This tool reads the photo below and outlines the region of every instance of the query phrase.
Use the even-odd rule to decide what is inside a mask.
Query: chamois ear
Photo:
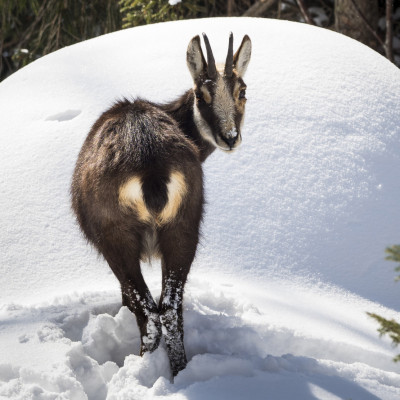
[[[206,71],[207,66],[201,47],[200,37],[198,36],[193,37],[190,42],[187,49],[187,65],[190,72],[194,81],[198,79],[200,75]]]
[[[248,35],[245,35],[239,48],[235,54],[233,58],[233,65],[237,72],[240,77],[243,77],[246,71],[249,62],[251,57],[251,47],[252,49],[251,41]]]

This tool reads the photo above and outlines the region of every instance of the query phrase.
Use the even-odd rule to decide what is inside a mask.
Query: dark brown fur
[[[117,103],[102,115],[92,128],[81,149],[72,182],[72,205],[83,232],[105,258],[121,284],[123,303],[136,314],[142,338],[154,333],[147,332],[148,312],[161,315],[169,309],[167,304],[163,304],[167,282],[176,282],[176,286],[182,288],[179,296],[183,295],[183,287],[196,251],[203,206],[203,185],[201,159],[211,152],[210,145],[203,141],[189,121],[181,120],[181,125],[191,126],[193,135],[191,139],[185,135],[173,118],[152,103],[141,100],[130,102],[126,100]],[[118,200],[119,189],[133,174],[143,177],[143,193],[146,205],[156,212],[164,207],[167,200],[166,186],[170,171],[178,169],[184,173],[188,191],[176,219],[165,226],[155,227],[143,224],[131,210],[121,207]],[[154,302],[141,274],[139,261],[145,245],[144,235],[154,230],[162,256],[163,290],[158,307]],[[141,354],[157,347],[161,336],[161,324],[156,320],[157,338],[148,345],[142,342]],[[182,105],[186,104],[179,101],[166,107],[171,113],[190,114]],[[183,325],[181,301],[178,311],[179,327]],[[175,293],[168,293],[168,296],[176,297]],[[184,96],[187,102],[190,93]]]
[[[187,365],[183,342],[183,327],[182,304],[184,287],[197,247],[204,202],[202,169],[201,164],[214,150],[214,146],[200,134],[193,115],[195,100],[194,90],[189,90],[175,102],[159,105],[140,99],[134,101],[120,100],[101,115],[90,131],[81,149],[73,176],[71,191],[72,195],[72,206],[82,230],[87,238],[105,258],[121,285],[122,301],[136,316],[142,339],[141,353],[155,350],[159,344],[164,326],[165,340],[174,376]],[[153,299],[141,273],[140,259],[150,258],[155,253],[159,253],[162,261],[162,292],[158,305]],[[177,212],[171,220],[158,224],[156,216],[166,207],[168,200],[168,184],[174,171],[178,171],[184,177],[185,191]],[[152,217],[147,220],[140,216],[140,208],[121,203],[120,189],[134,177],[140,179],[142,196],[146,210]],[[207,119],[212,125],[212,115],[204,114]],[[240,109],[237,122],[238,126],[243,113]],[[234,73],[231,80],[238,79]]]

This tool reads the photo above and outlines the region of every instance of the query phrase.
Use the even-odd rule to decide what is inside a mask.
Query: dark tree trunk
[[[379,15],[378,10],[378,0],[335,0],[335,25],[336,31],[344,34],[363,43],[376,50],[382,52],[382,49],[376,35]]]

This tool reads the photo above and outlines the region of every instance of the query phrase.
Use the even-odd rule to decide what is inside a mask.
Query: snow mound
[[[60,50],[29,65],[0,84],[1,127],[0,144],[2,148],[0,214],[3,230],[0,240],[1,299],[8,302],[17,299],[28,283],[30,289],[19,302],[36,301],[76,290],[104,290],[118,285],[108,268],[83,241],[70,211],[69,185],[77,153],[91,125],[104,109],[118,98],[138,95],[157,101],[172,99],[193,85],[185,61],[185,53],[190,37],[206,30],[218,59],[225,59],[229,30],[234,31],[236,46],[246,32],[253,40],[253,56],[246,78],[249,98],[241,148],[232,156],[216,152],[205,164],[207,211],[203,227],[204,237],[193,270],[195,274],[216,273],[239,275],[244,279],[260,281],[287,277],[331,283],[390,307],[397,305],[398,289],[393,283],[392,269],[384,261],[384,247],[398,242],[400,210],[397,206],[399,195],[399,115],[400,71],[381,56],[355,41],[332,32],[300,24],[262,19],[232,19],[190,21],[141,27],[114,33]]]

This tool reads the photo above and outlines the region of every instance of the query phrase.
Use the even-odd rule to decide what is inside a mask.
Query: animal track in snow
[[[57,121],[61,122],[71,120],[77,117],[77,116],[83,111],[79,110],[70,109],[47,117],[46,120],[47,121]]]
[[[314,392],[321,398],[357,398],[377,400],[373,388],[384,384],[388,394],[384,400],[399,398],[400,376],[393,372],[384,373],[380,370],[364,364],[364,360],[376,359],[378,352],[360,353],[359,348],[349,344],[300,335],[295,331],[271,324],[271,315],[263,313],[263,307],[233,295],[235,290],[220,292],[219,285],[191,281],[192,286],[185,298],[186,347],[189,361],[185,370],[181,371],[172,384],[169,361],[163,340],[157,350],[140,357],[140,334],[133,314],[125,307],[121,307],[119,292],[87,293],[76,298],[55,300],[52,304],[37,307],[7,306],[3,321],[12,321],[19,334],[20,350],[35,358],[39,352],[48,352],[50,365],[44,369],[23,365],[19,361],[3,362],[0,358],[0,398],[20,399],[25,398],[116,400],[136,398],[210,398],[212,393],[223,393],[223,398],[244,399],[242,388],[250,386],[256,395],[269,391],[279,398],[317,398]],[[65,355],[53,360],[52,353],[60,346]],[[30,321],[36,325],[26,325],[26,331],[20,330],[21,322]],[[330,361],[330,356],[337,355],[346,362]],[[338,354],[338,343],[341,349]]]

